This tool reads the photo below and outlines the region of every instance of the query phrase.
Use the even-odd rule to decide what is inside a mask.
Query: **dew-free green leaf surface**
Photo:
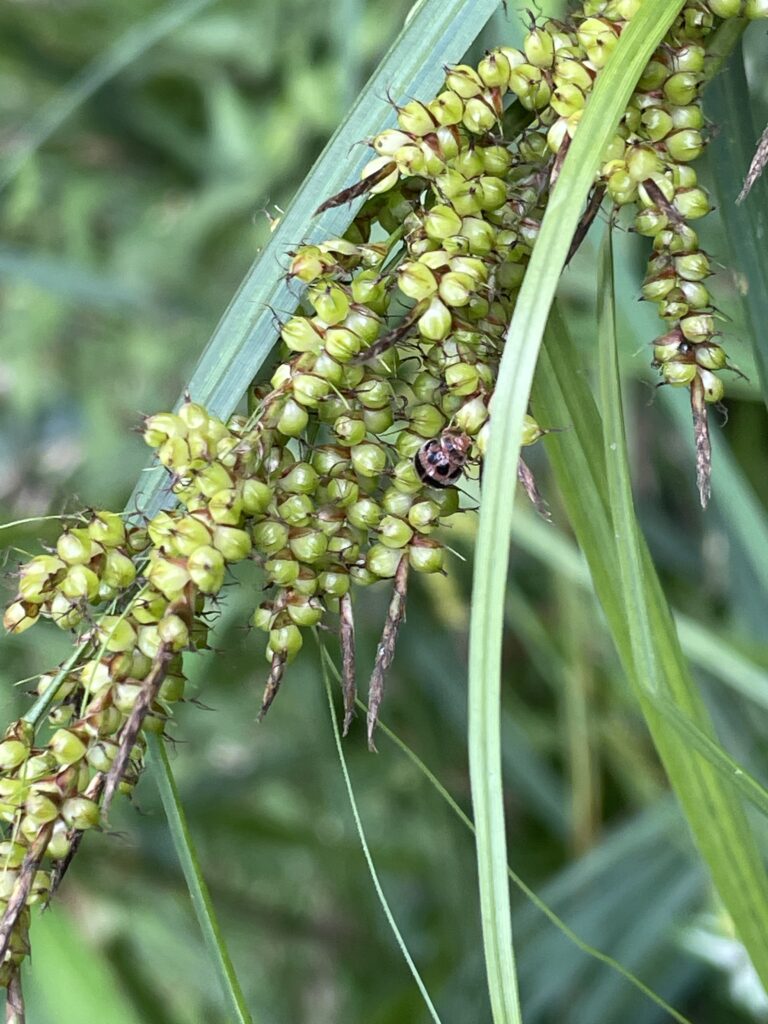
[[[642,71],[682,4],[665,0],[646,0],[623,33],[611,58],[597,81],[549,202],[510,326],[495,392],[493,425],[484,467],[483,495],[475,555],[470,644],[469,706],[469,747],[486,964],[495,1024],[509,1024],[520,1020],[510,920],[499,726],[504,595],[513,511],[510,481],[515,478],[522,426],[541,341],[555,292],[581,212],[605,150]]]
[[[768,977],[768,958],[763,937],[768,923],[768,888],[762,862],[735,787],[690,745],[681,742],[678,730],[649,695],[644,670],[636,661],[625,615],[627,600],[620,583],[613,516],[616,510],[608,503],[602,424],[562,323],[554,318],[542,355],[533,394],[534,410],[542,422],[572,423],[572,429],[548,439],[549,456],[572,526],[590,566],[594,584],[622,664],[633,685],[656,746],[689,825],[721,897],[761,977]],[[715,743],[711,723],[685,663],[671,617],[645,545],[641,541],[645,582],[644,614],[653,637],[661,685],[660,695],[674,704],[678,712]]]

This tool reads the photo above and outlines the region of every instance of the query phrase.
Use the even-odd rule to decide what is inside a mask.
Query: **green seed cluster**
[[[271,597],[255,610],[252,623],[266,633],[270,672],[265,707],[274,695],[284,668],[302,647],[303,634],[346,600],[351,586],[402,577],[403,567],[426,573],[443,571],[444,547],[432,534],[459,507],[457,490],[432,486],[418,474],[413,458],[425,443],[447,431],[474,440],[474,454],[482,454],[503,337],[544,208],[536,167],[546,147],[543,135],[531,133],[511,152],[487,134],[500,115],[508,63],[501,52],[488,56],[478,70],[455,68],[433,108],[445,122],[434,140],[424,141],[426,109],[414,103],[400,111],[400,130],[380,136],[374,145],[397,153],[394,183],[390,172],[353,222],[346,237],[298,250],[290,274],[307,285],[308,309],[281,326],[286,355],[267,387],[254,388],[255,414],[223,422],[192,401],[145,420],[144,437],[168,472],[178,506],[127,530],[119,516],[101,512],[63,532],[53,553],[37,556],[21,568],[18,593],[5,612],[5,629],[20,633],[42,617],[81,632],[82,663],[59,681],[47,719],[49,736],[42,742],[23,721],[14,725],[0,754],[0,813],[8,823],[16,866],[34,859],[36,881],[23,894],[27,905],[50,887],[50,864],[64,861],[76,836],[99,823],[110,786],[130,789],[141,767],[143,728],[163,728],[173,701],[183,696],[182,652],[205,647],[204,601],[220,593],[228,566],[249,557],[261,565]],[[389,335],[388,318],[398,305],[406,328],[367,361],[360,358]],[[26,910],[14,924],[20,956],[26,947]],[[530,444],[542,433],[529,417],[523,441]],[[11,897],[19,885],[10,861],[6,876]],[[50,675],[39,682],[41,694],[51,687]],[[387,634],[393,638],[399,621],[391,620]],[[492,102],[492,121],[482,112]]]
[[[477,68],[461,65],[449,69],[444,90],[432,103],[411,102],[398,110],[398,130],[385,131],[372,141],[379,156],[362,171],[372,193],[387,194],[396,207],[408,187],[421,189],[421,200],[404,220],[406,257],[397,270],[397,289],[414,301],[411,331],[398,339],[431,343],[427,366],[448,398],[436,404],[448,420],[474,435],[479,420],[486,423],[499,348],[548,197],[599,71],[604,67],[641,0],[587,0],[568,23],[550,20],[530,30],[520,51],[504,47],[487,54]],[[642,294],[656,304],[668,330],[654,342],[654,360],[666,384],[690,387],[697,432],[699,487],[706,504],[709,463],[706,404],[721,400],[725,389],[717,371],[728,367],[726,355],[717,340],[716,311],[705,282],[712,270],[691,223],[709,213],[710,201],[691,164],[702,152],[708,137],[699,96],[707,75],[706,42],[726,17],[768,17],[766,0],[690,0],[645,69],[595,181],[599,200],[606,194],[616,207],[634,208],[634,230],[654,241]],[[515,108],[528,112],[528,124],[509,142],[504,130]],[[306,268],[305,281],[327,280],[332,268]],[[460,408],[456,400],[463,387],[473,400]],[[470,337],[481,335],[479,351]],[[482,455],[482,431],[475,450]]]
[[[706,215],[711,209],[708,194],[699,184],[692,164],[701,154],[707,138],[700,92],[706,75],[706,41],[716,26],[715,13],[739,4],[687,4],[643,73],[612,145],[612,152],[600,173],[609,197],[619,206],[633,204],[637,210],[634,220],[635,231],[653,240],[653,249],[642,291],[644,299],[655,302],[660,316],[671,328],[654,344],[654,355],[665,382],[674,386],[699,385],[707,402],[718,402],[724,394],[723,382],[712,372],[726,367],[726,355],[717,342],[713,304],[705,282],[711,272],[708,255],[700,249],[697,233],[689,223]],[[581,24],[580,35],[589,26],[587,35],[590,54],[596,47],[609,54],[617,37],[603,19],[592,18]],[[568,117],[563,129],[571,130]]]
[[[36,690],[47,706],[44,728],[37,730],[23,719],[11,725],[0,745],[0,820],[6,825],[0,847],[0,910],[10,921],[10,930],[2,935],[5,955],[0,972],[0,984],[7,984],[27,950],[28,906],[46,900],[57,874],[61,872],[83,832],[98,827],[112,791],[130,792],[138,779],[145,749],[142,729],[162,730],[172,704],[184,696],[181,649],[205,644],[205,625],[194,617],[195,594],[190,586],[168,599],[138,577],[147,570],[148,531],[137,527],[126,529],[119,515],[99,511],[85,524],[64,531],[57,542],[55,553],[37,556],[21,568],[18,595],[5,611],[4,626],[11,632],[20,632],[46,617],[63,629],[81,629],[78,640],[81,656],[77,668],[41,676]]]
[[[767,18],[768,4],[763,0],[692,0],[685,5],[643,73],[599,171],[596,186],[618,207],[634,208],[634,230],[652,239],[653,248],[642,290],[643,299],[655,302],[667,329],[654,343],[654,361],[667,385],[690,387],[697,443],[697,475],[703,505],[708,501],[710,456],[705,403],[719,402],[725,390],[717,371],[728,368],[726,355],[717,340],[716,313],[706,281],[712,270],[691,223],[710,212],[710,200],[691,165],[701,154],[708,136],[701,104],[701,92],[708,73],[707,41],[726,17]],[[554,157],[553,173],[555,177],[579,122],[594,80],[613,52],[624,27],[640,6],[640,0],[588,0],[568,25],[552,21],[533,29],[511,62],[510,88],[546,132],[547,144]]]
[[[38,682],[44,714],[12,724],[0,744],[0,820],[6,825],[0,845],[0,984],[9,984],[28,949],[28,906],[45,899],[83,833],[99,825],[116,790],[130,792],[141,770],[146,729],[163,730],[174,702],[184,698],[183,654],[207,647],[207,618],[233,564],[249,559],[259,564],[270,596],[254,610],[252,624],[265,633],[269,676],[262,711],[267,709],[307,630],[339,613],[348,715],[355,695],[350,587],[394,579],[394,593],[371,685],[371,706],[377,710],[404,605],[407,571],[443,572],[445,551],[435,532],[460,507],[456,488],[441,486],[484,455],[503,340],[553,186],[593,84],[641,0],[587,0],[568,23],[549,21],[531,29],[521,50],[500,47],[477,64],[448,67],[443,91],[431,102],[412,101],[397,109],[397,127],[378,134],[362,181],[325,204],[368,196],[345,235],[292,252],[289,275],[306,289],[301,310],[281,325],[282,359],[268,385],[252,387],[253,413],[224,422],[188,399],[177,412],[147,417],[143,435],[167,473],[177,505],[136,526],[109,512],[95,512],[65,529],[53,550],[21,566],[17,593],[4,614],[5,629],[19,634],[43,617],[77,634],[78,663]],[[656,304],[668,327],[653,349],[666,383],[691,387],[698,423],[706,425],[705,402],[719,401],[724,390],[715,372],[728,364],[716,339],[714,306],[705,283],[711,266],[690,223],[709,211],[709,201],[691,166],[707,141],[699,94],[706,75],[706,42],[723,17],[768,17],[768,0],[690,0],[646,68],[602,164],[595,187],[617,206],[635,208],[634,228],[654,242],[642,296]],[[442,482],[420,458],[432,443],[452,437],[463,459]],[[529,415],[521,442],[532,444],[543,432]],[[521,464],[521,478],[532,497],[538,497],[528,469]]]

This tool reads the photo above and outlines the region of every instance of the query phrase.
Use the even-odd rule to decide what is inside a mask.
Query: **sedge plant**
[[[507,413],[503,366],[514,366],[515,323],[535,275],[553,210],[569,198],[569,156],[613,74],[623,74],[613,121],[607,121],[586,182],[590,194],[569,199],[578,219],[560,247],[569,260],[602,212],[650,241],[641,297],[657,307],[660,332],[647,340],[662,383],[687,394],[692,414],[697,488],[702,506],[711,498],[709,410],[723,401],[728,363],[711,286],[712,260],[700,243],[695,225],[712,207],[694,167],[712,132],[702,110],[702,88],[722,62],[719,43],[768,11],[762,0],[693,0],[665,5],[629,0],[587,0],[562,20],[533,21],[519,50],[502,40],[475,64],[449,64],[438,92],[394,104],[395,124],[370,136],[371,153],[358,181],[316,199],[317,213],[332,212],[340,231],[287,250],[287,285],[298,304],[294,314],[267,321],[263,352],[276,343],[280,357],[269,375],[242,382],[243,411],[219,412],[191,388],[177,408],[144,417],[141,430],[158,466],[157,508],[86,511],[66,522],[54,546],[21,564],[4,618],[6,631],[19,635],[46,619],[72,635],[72,654],[38,679],[36,703],[7,729],[0,745],[1,884],[0,981],[9,990],[8,1011],[21,1015],[20,967],[29,953],[29,909],[52,899],[86,833],[105,826],[114,796],[132,793],[144,769],[147,744],[160,744],[185,690],[187,655],[205,650],[231,566],[249,560],[259,565],[266,593],[253,601],[251,625],[263,635],[264,689],[257,715],[266,716],[308,635],[321,628],[339,634],[345,734],[352,728],[359,671],[355,639],[355,594],[360,588],[387,585],[391,595],[368,685],[366,733],[372,751],[387,672],[393,661],[414,575],[450,572],[445,528],[466,513],[457,483],[479,474]],[[608,458],[623,442],[610,326],[602,329],[603,367],[609,490],[605,499],[596,456],[580,483],[558,469],[586,555],[599,563],[584,510],[591,499],[622,536],[614,555],[593,571],[597,587],[621,610],[612,630],[674,785],[691,769],[677,762],[655,699],[668,699],[659,679],[671,670],[657,655],[652,632],[666,614],[635,530],[628,479]],[[509,924],[499,780],[493,762],[474,747],[472,763],[486,959],[494,1024],[521,1021]],[[529,446],[571,424],[554,385],[524,413],[512,447]],[[550,515],[527,461],[515,455],[513,470],[537,512]],[[494,757],[496,700],[492,692],[475,726]],[[757,928],[729,906],[752,956]],[[734,881],[712,867],[726,905]],[[706,792],[680,797],[692,816]],[[721,855],[693,825],[708,860]],[[544,355],[543,374],[555,374],[551,350]],[[482,622],[472,636],[483,645]]]

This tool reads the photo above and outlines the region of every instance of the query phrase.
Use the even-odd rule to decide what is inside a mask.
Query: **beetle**
[[[414,465],[419,478],[427,485],[438,488],[448,487],[455,483],[462,474],[468,460],[472,439],[466,434],[447,431],[437,437],[429,440],[414,455]]]

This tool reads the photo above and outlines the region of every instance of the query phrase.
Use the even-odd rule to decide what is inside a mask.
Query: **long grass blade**
[[[180,27],[215,0],[182,0],[171,4],[133,26],[106,51],[91,62],[42,108],[24,132],[11,154],[0,166],[0,192],[10,183],[30,158],[74,112],[108,81],[113,78],[159,41]]]
[[[330,713],[335,744],[358,836],[374,888],[385,916],[408,967],[420,992],[432,1020],[437,1024],[441,1024],[440,1019],[419,972],[409,952],[382,888],[372,857],[360,816],[349,773],[334,705],[328,666],[329,658],[322,642],[318,639],[322,675]]]
[[[221,985],[221,989],[232,1020],[238,1024],[253,1024],[253,1019],[249,1011],[229,954],[200,866],[188,826],[164,742],[150,733],[148,737],[148,745],[154,777],[159,791],[174,847],[184,875],[195,914]]]
[[[548,443],[550,459],[572,525],[589,564],[595,586],[619,656],[632,683],[637,684],[638,674],[624,610],[626,603],[620,590],[614,531],[608,504],[601,421],[572,349],[563,324],[555,316],[541,359],[533,394],[534,410],[543,423],[570,423],[573,429],[551,437]],[[768,952],[764,940],[768,923],[768,886],[759,853],[736,788],[695,751],[680,741],[679,729],[651,699],[647,688],[635,685],[638,699],[655,743],[695,839],[721,897],[764,984],[768,977]],[[664,688],[660,695],[669,701],[706,736],[714,738],[711,723],[682,656],[672,620],[644,542],[640,538],[646,587],[645,604]]]
[[[509,482],[514,477],[519,455],[521,430],[540,345],[559,278],[588,193],[603,154],[644,66],[683,4],[666,0],[646,0],[624,31],[608,65],[599,76],[549,202],[508,334],[495,393],[492,431],[484,467],[483,493],[475,559],[470,638],[469,707],[469,748],[473,803],[477,830],[478,869],[486,964],[494,1024],[509,1024],[520,1020],[512,942],[500,754],[499,711],[504,595],[513,511]]]
[[[610,226],[604,236],[598,274],[598,335],[600,359],[600,390],[603,419],[604,454],[607,471],[607,489],[619,574],[618,581],[632,654],[633,665],[638,675],[636,683],[656,694],[662,687],[651,624],[646,609],[647,586],[634,509],[620,385],[616,328],[612,233]]]
[[[744,283],[743,300],[764,398],[768,405],[768,340],[764,328],[768,318],[768,269],[765,258],[765,240],[768,235],[768,180],[764,174],[754,185],[750,194],[742,204],[737,203],[737,197],[752,157],[760,133],[752,115],[752,105],[743,59],[743,50],[740,45],[729,63],[727,73],[717,76],[705,93],[706,110],[719,128],[708,155],[718,200],[719,213],[726,232],[730,251],[729,263],[737,268]]]

